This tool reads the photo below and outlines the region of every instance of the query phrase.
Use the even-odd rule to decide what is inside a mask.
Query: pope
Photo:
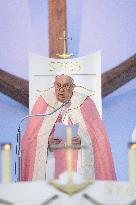
[[[81,149],[73,149],[72,152],[73,159],[72,163],[73,171],[77,172],[87,179],[110,180],[115,180],[116,178],[112,156],[112,154],[107,134],[103,123],[101,119],[94,103],[89,96],[79,93],[74,91],[75,86],[74,81],[72,77],[64,74],[62,74],[55,77],[54,88],[46,92],[37,99],[33,107],[31,114],[37,114],[49,113],[62,105],[66,100],[70,100],[70,103],[67,104],[61,109],[49,116],[43,117],[43,116],[30,118],[24,135],[22,139],[22,181],[41,180],[45,180],[47,173],[47,169],[49,160],[49,156],[52,152],[54,159],[54,166],[52,167],[54,175],[53,178],[58,178],[61,173],[65,172],[67,168],[66,164],[66,149],[58,149],[50,150],[51,146],[55,144],[56,145],[65,143],[64,141],[56,138],[54,135],[54,126],[56,122],[60,122],[66,125],[74,124],[79,123],[78,137],[72,140],[72,145],[81,145]]]

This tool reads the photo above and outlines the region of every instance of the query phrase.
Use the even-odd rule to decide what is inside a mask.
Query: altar
[[[95,181],[83,190],[71,196],[60,191],[45,181],[32,181],[34,182],[29,182],[15,183],[0,185],[0,204],[9,205],[59,205],[63,204],[68,205],[91,205],[89,204],[96,205],[135,205],[136,203],[136,184],[134,184],[126,182],[104,181]]]

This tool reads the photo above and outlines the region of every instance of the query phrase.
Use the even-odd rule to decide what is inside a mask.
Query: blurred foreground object
[[[2,176],[2,183],[7,183],[11,182],[11,177],[12,179],[11,174],[11,163],[12,157],[11,144],[9,143],[3,143],[5,144],[1,144],[1,160]]]
[[[136,183],[136,127],[135,127],[132,134],[131,140],[132,140],[129,144],[128,156],[129,158],[128,164],[129,170],[129,178],[130,182]]]

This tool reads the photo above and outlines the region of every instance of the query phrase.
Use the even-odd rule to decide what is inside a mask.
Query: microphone
[[[62,105],[64,105],[61,107],[64,107],[66,105],[70,105],[71,101],[71,99],[68,99],[67,101],[66,99]]]
[[[36,114],[28,115],[21,119],[20,124],[19,122],[20,126],[22,122],[26,119],[30,117],[39,116],[50,116],[51,115],[66,105],[70,103],[71,100],[69,99],[67,100],[65,100],[61,106],[53,110],[52,112],[43,114]]]
[[[18,147],[18,152],[17,150],[17,146],[16,149],[16,153],[18,154],[19,160],[19,176],[18,180],[21,181],[22,169],[22,160],[21,145],[21,130],[22,130],[21,128],[22,122],[26,119],[30,117],[32,117],[37,116],[35,117],[45,116],[43,117],[49,116],[53,114],[59,110],[63,107],[69,104],[71,101],[70,99],[66,100],[62,103],[62,105],[55,109],[51,112],[42,114],[36,114],[28,115],[21,119],[18,127],[17,139]],[[15,175],[16,173],[16,161],[15,163]]]

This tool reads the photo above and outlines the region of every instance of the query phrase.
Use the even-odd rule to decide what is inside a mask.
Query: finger
[[[79,139],[77,138],[73,138],[72,141],[77,141]]]
[[[61,140],[58,140],[54,142],[57,143],[57,144],[61,142]]]

